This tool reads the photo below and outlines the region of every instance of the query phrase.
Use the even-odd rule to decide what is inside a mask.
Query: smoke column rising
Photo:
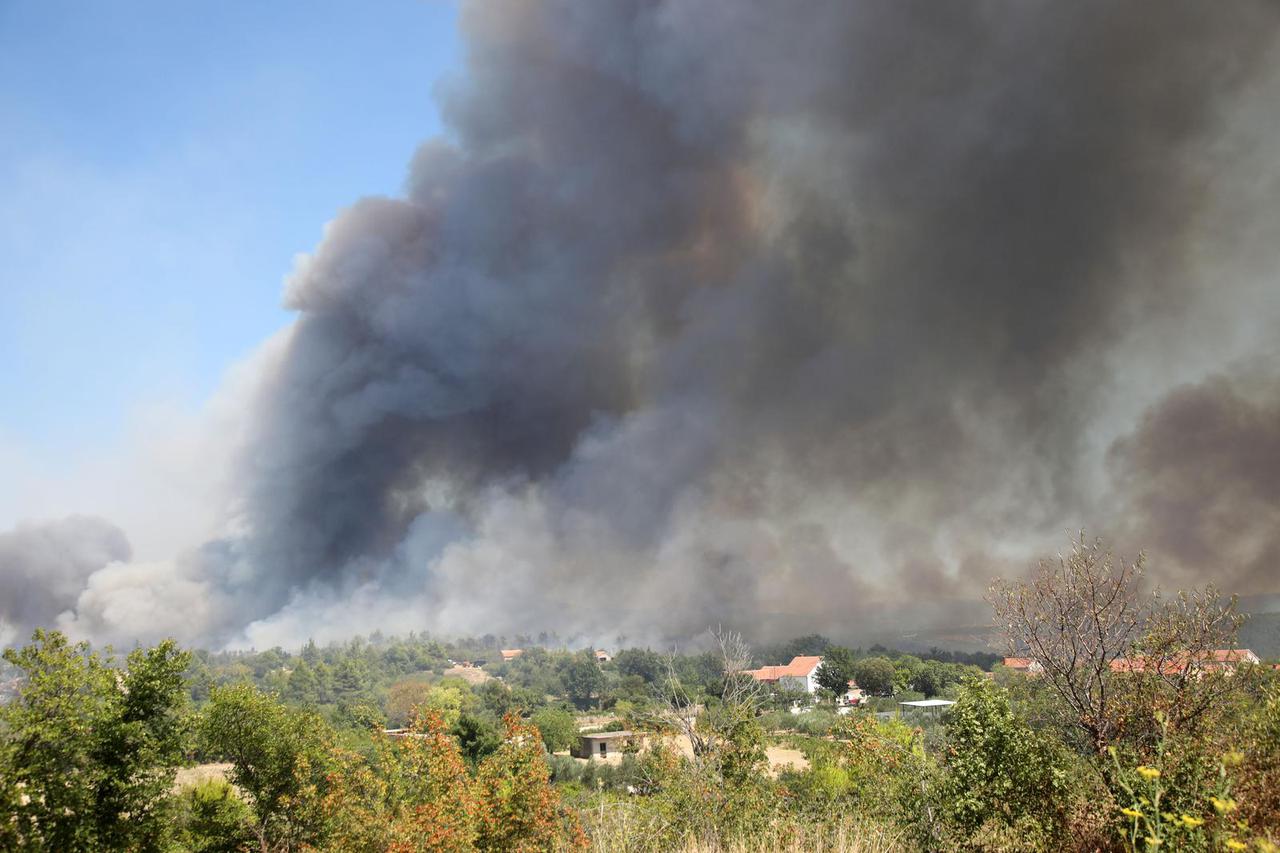
[[[995,574],[1015,570],[1080,525],[1153,551],[1164,578],[1269,592],[1280,547],[1280,376],[1267,330],[1280,316],[1275,270],[1277,37],[1280,9],[1269,3],[832,2],[795,5],[687,0],[598,3],[464,2],[465,68],[440,91],[447,136],[425,143],[412,161],[404,199],[366,198],[342,213],[291,276],[285,298],[298,320],[264,359],[237,473],[242,486],[227,533],[163,570],[174,595],[199,588],[204,639],[263,645],[378,628],[493,631],[569,628],[598,636],[675,637],[721,621],[764,634],[823,629],[842,637],[901,618],[944,623]],[[134,594],[124,576],[117,587],[102,580],[67,623],[106,633],[135,630],[102,616],[112,597]]]

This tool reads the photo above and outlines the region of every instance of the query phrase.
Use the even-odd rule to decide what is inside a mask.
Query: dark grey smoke
[[[1276,592],[1280,585],[1280,373],[1273,365],[1212,377],[1200,383],[1179,388],[1144,415],[1136,432],[1114,446],[1110,452],[1131,509],[1129,537],[1155,543],[1168,558],[1167,570],[1175,582],[1197,583],[1204,577],[1231,580],[1231,592],[1243,594]]]
[[[1156,391],[1222,367],[1213,340],[1241,342],[1237,320],[1280,316],[1270,291],[1247,288],[1234,259],[1276,245],[1243,224],[1238,194],[1274,211],[1274,173],[1241,177],[1240,162],[1273,163],[1270,132],[1251,117],[1275,112],[1276,3],[902,2],[755,3],[726,0],[584,3],[477,0],[462,7],[467,63],[440,94],[448,133],[419,150],[402,200],[364,199],[342,214],[288,284],[287,303],[299,316],[255,403],[236,535],[207,547],[195,562],[233,606],[223,632],[263,619],[245,635],[255,642],[316,633],[321,624],[497,630],[574,626],[588,632],[677,633],[723,621],[761,632],[822,628],[845,636],[900,617],[933,622],[1070,529],[1127,530],[1130,503],[1149,547],[1178,551],[1189,575],[1258,580],[1275,548],[1214,557],[1216,535],[1177,521],[1199,505],[1163,494],[1165,480],[1194,492],[1200,476],[1228,489],[1210,505],[1228,516],[1275,504],[1272,487],[1221,446],[1255,438],[1231,413],[1274,422],[1278,411],[1247,388],[1184,390],[1152,410],[1115,452],[1129,491],[1108,491],[1104,450],[1138,414],[1124,377]],[[1186,420],[1202,419],[1205,444],[1178,474],[1163,473]],[[1197,338],[1182,351],[1160,332]]]
[[[90,575],[112,562],[129,560],[132,550],[123,532],[106,521],[86,516],[72,516],[58,521],[24,524],[0,535],[0,645],[25,639],[34,627],[52,627],[57,617],[74,606]]]

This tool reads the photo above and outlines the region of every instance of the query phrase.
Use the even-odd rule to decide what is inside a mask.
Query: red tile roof
[[[789,664],[764,666],[756,670],[749,670],[745,672],[760,681],[776,681],[783,677],[793,677],[804,678],[822,662],[821,656],[795,656]]]
[[[1214,670],[1220,669],[1234,663],[1253,663],[1258,661],[1257,655],[1248,649],[1218,649],[1204,653],[1203,668]],[[1166,657],[1159,666],[1160,674],[1169,675],[1177,674],[1195,665],[1186,653],[1182,653]],[[1110,667],[1113,672],[1144,672],[1149,665],[1145,658],[1121,658],[1112,661]],[[1154,668],[1154,661],[1150,666]]]

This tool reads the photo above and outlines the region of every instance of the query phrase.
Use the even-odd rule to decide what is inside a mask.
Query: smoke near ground
[[[1080,526],[1152,552],[1155,574],[1176,582],[1216,581],[1240,593],[1273,591],[1280,546],[1280,377],[1270,336],[1279,318],[1276,147],[1280,9],[1270,3],[982,3],[494,2],[464,3],[465,68],[440,91],[448,132],[416,153],[403,199],[363,199],[341,214],[291,276],[284,297],[298,319],[261,361],[224,536],[157,567],[119,566],[88,581],[65,625],[105,636],[150,630],[141,611],[194,601],[186,631],[210,642],[288,644],[370,630],[512,631],[566,628],[596,637],[673,638],[722,622],[762,635],[820,629],[841,637],[908,624],[945,624],[997,574],[1015,571]]]
[[[25,524],[0,534],[0,645],[24,639],[34,627],[48,626],[61,613],[73,607],[87,580],[110,563],[128,560],[132,553],[124,532],[104,520],[81,516],[73,516],[61,520],[37,524]]]

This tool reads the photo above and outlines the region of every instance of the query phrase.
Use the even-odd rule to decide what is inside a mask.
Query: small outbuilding
[[[628,730],[608,732],[580,735],[577,749],[574,754],[580,758],[598,758],[603,759],[613,755],[619,755],[629,749],[633,751],[639,747],[644,736]]]

